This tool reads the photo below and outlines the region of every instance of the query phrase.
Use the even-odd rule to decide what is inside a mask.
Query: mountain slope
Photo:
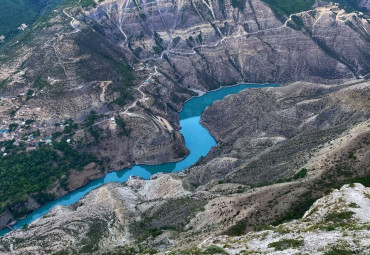
[[[34,21],[38,18],[54,8],[58,3],[62,2],[62,0],[11,0],[4,0],[0,2],[1,17],[0,15],[0,42],[2,43],[9,40],[21,32],[25,27],[22,28],[22,24],[28,26],[32,25]]]
[[[179,130],[178,112],[186,100],[196,94],[193,89],[207,91],[240,82],[273,82],[282,83],[298,81],[320,82],[334,84],[346,79],[367,78],[370,71],[369,21],[358,13],[347,13],[335,5],[319,6],[314,10],[307,11],[281,18],[261,0],[242,1],[240,5],[232,1],[134,1],[112,0],[94,2],[70,0],[57,7],[12,41],[1,47],[0,66],[1,116],[3,129],[10,129],[0,139],[5,155],[15,161],[18,154],[27,155],[29,150],[41,150],[43,142],[52,139],[55,145],[50,148],[56,153],[60,148],[57,144],[67,145],[80,154],[94,157],[95,167],[81,166],[82,172],[71,168],[68,162],[61,166],[63,173],[46,180],[47,188],[28,193],[16,200],[1,204],[6,215],[1,222],[2,226],[32,210],[49,200],[63,195],[112,170],[140,163],[155,164],[183,159],[188,153]],[[166,119],[172,128],[162,127],[160,118]],[[46,198],[34,203],[35,198]]]

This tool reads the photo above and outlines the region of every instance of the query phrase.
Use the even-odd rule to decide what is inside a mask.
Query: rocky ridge
[[[280,225],[269,230],[254,232],[243,236],[237,237],[221,236],[205,240],[198,246],[201,250],[210,247],[215,246],[225,251],[226,254],[317,254],[370,254],[370,233],[369,228],[370,218],[369,211],[370,201],[369,197],[370,189],[360,184],[344,185],[340,190],[336,190],[315,202],[313,206],[306,212],[302,219]]]

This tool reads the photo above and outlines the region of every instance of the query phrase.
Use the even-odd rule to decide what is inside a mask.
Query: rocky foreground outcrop
[[[305,214],[302,219],[297,220],[276,226],[267,230],[250,233],[239,237],[221,236],[205,240],[198,247],[203,250],[211,247],[217,251],[214,247],[219,247],[219,252],[223,251],[227,254],[370,254],[370,215],[369,211],[370,207],[370,188],[366,188],[360,184],[345,185],[345,186],[318,200],[314,204]]]
[[[275,226],[264,226],[265,230],[253,232],[236,237],[228,236],[213,236],[178,246],[180,233],[176,233],[176,228],[164,228],[160,231],[146,232],[144,236],[145,241],[138,246],[137,231],[144,231],[144,228],[135,230],[134,226],[140,226],[134,223],[139,221],[142,227],[145,221],[150,221],[149,217],[144,220],[144,215],[160,213],[167,214],[164,218],[172,216],[172,221],[176,221],[175,217],[185,217],[181,214],[174,214],[168,206],[164,212],[160,212],[161,205],[168,204],[173,199],[181,199],[185,201],[196,198],[181,187],[181,182],[167,175],[160,175],[154,180],[148,181],[132,178],[124,185],[118,183],[108,184],[91,192],[83,199],[75,205],[67,207],[58,207],[54,209],[44,217],[36,221],[22,230],[14,232],[0,239],[0,254],[139,254],[151,254],[155,253],[166,254],[171,251],[175,254],[199,254],[214,251],[225,254],[300,254],[304,253],[319,254],[347,252],[349,254],[368,254],[370,250],[370,188],[366,188],[360,184],[352,184],[343,186],[340,190],[334,190],[328,195],[316,201],[301,219]],[[151,248],[143,249],[137,248],[144,244]],[[188,205],[183,202],[176,207]],[[198,210],[198,214],[202,213],[197,208],[192,215]],[[214,220],[211,216],[208,220]]]

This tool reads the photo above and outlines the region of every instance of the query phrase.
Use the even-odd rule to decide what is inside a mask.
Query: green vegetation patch
[[[47,0],[0,0],[0,8],[1,12],[0,19],[0,36],[3,35],[5,36],[6,40],[11,38],[20,33],[19,27],[23,24],[30,25],[34,23],[40,16],[49,11],[53,8],[64,0],[57,0],[53,1]]]
[[[126,124],[122,118],[118,116],[119,117],[115,117],[115,119],[116,123],[120,130],[118,134],[120,136],[129,136],[131,132],[131,130],[127,129]]]
[[[209,245],[211,246],[206,247],[205,251],[204,249],[204,254],[228,254],[224,249],[218,246],[214,245]]]
[[[368,187],[370,187],[370,174],[365,175],[360,177],[353,178],[351,181],[353,183],[360,183],[365,186]]]
[[[37,77],[33,84],[33,87],[36,88],[41,89],[48,85],[48,82],[44,79],[42,77],[38,77],[38,79]]]
[[[279,250],[279,251],[291,248],[297,248],[303,245],[304,243],[304,241],[303,240],[289,239],[282,239],[282,240],[275,242],[269,244],[268,247],[273,248],[275,248],[275,250]]]
[[[0,213],[4,212],[6,209],[10,209],[17,204],[27,201],[29,196],[33,197],[37,201],[42,204],[54,199],[52,195],[43,192],[64,175],[68,175],[70,169],[76,169],[81,170],[86,165],[92,162],[96,162],[95,158],[91,156],[79,153],[74,149],[64,140],[53,144],[54,146],[43,145],[30,152],[17,152],[17,147],[10,143],[1,143],[0,147],[4,146],[12,152],[11,155],[0,157]],[[20,217],[27,212],[18,212],[13,210],[12,213]]]
[[[360,1],[346,0],[325,0],[323,1],[329,2],[333,2],[338,3],[340,8],[345,10],[347,13],[356,11],[360,11],[365,13],[369,11],[368,10],[366,7],[360,7],[359,5]]]
[[[313,204],[317,199],[318,197],[313,196],[311,192],[307,192],[301,196],[299,201],[291,206],[288,211],[279,218],[274,222],[273,221],[272,225],[276,226],[288,221],[295,219],[297,219],[302,218],[304,214]]]
[[[99,250],[99,243],[102,238],[106,236],[108,231],[106,222],[100,220],[96,220],[89,225],[89,229],[87,233],[86,234],[86,238],[83,239],[81,243],[82,247],[80,251],[78,252],[81,254],[85,253],[86,254],[90,254]]]
[[[305,178],[307,174],[307,170],[308,169],[304,168],[302,169],[298,172],[293,175],[292,178],[294,180]]]
[[[74,122],[71,118],[66,121],[65,121],[64,125],[65,125],[63,132],[65,134],[73,135],[71,134],[73,134],[76,129],[77,131],[78,125],[79,124],[75,123]]]
[[[324,255],[348,255],[355,254],[354,252],[350,250],[342,249],[333,248],[332,250],[331,248],[331,250],[324,253]]]
[[[245,8],[246,4],[246,0],[231,0],[231,3],[234,8],[237,8],[241,10],[242,12]]]
[[[325,220],[335,222],[340,222],[351,219],[354,213],[350,211],[344,211],[340,212],[335,212],[328,214],[325,218]]]
[[[80,6],[84,8],[91,7],[96,7],[96,3],[92,0],[81,0],[80,5],[82,5]]]
[[[124,106],[126,104],[126,100],[132,98],[130,91],[126,88],[134,86],[135,76],[133,72],[133,68],[129,65],[117,63],[118,67],[119,70],[122,75],[123,83],[123,85],[116,86],[114,89],[115,92],[118,92],[119,96],[113,102],[120,106]]]
[[[19,125],[15,123],[11,123],[13,124],[10,124],[8,130],[9,128],[9,132],[11,132],[15,131],[18,127]]]
[[[85,127],[90,127],[94,124],[96,120],[100,119],[102,117],[101,115],[97,115],[96,111],[92,110],[87,117],[87,118],[84,124]]]
[[[233,236],[240,236],[244,234],[245,234],[247,222],[245,219],[243,219],[230,228],[226,233],[227,234]]]
[[[263,2],[264,2],[270,6],[275,13],[276,14],[280,16],[283,15],[289,16],[289,15],[312,9],[313,6],[315,2],[314,0],[263,0]]]
[[[349,159],[356,159],[357,158],[354,154],[353,152],[350,152],[348,156]]]

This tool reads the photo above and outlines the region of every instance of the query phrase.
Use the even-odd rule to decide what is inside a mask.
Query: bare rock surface
[[[300,254],[304,253],[315,254],[324,254],[327,252],[339,253],[347,252],[355,254],[369,254],[370,250],[370,232],[368,228],[370,221],[369,214],[370,198],[369,200],[370,188],[366,188],[360,184],[346,185],[339,190],[336,190],[315,202],[313,206],[306,212],[302,219],[289,222],[267,230],[250,233],[246,235],[238,237],[221,236],[204,240],[198,247],[202,249],[211,246],[217,246],[225,250],[227,254],[253,253],[264,254]]]

